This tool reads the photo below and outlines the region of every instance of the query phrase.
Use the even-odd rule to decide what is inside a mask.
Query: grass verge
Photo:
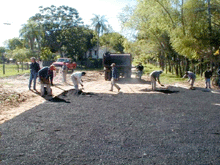
[[[12,76],[21,74],[30,73],[30,70],[25,68],[22,70],[21,68],[23,67],[19,66],[19,71],[17,65],[13,64],[5,64],[5,74],[3,74],[3,64],[0,64],[0,78]]]
[[[161,74],[160,78],[161,82],[167,84],[171,84],[177,82],[185,82],[188,80],[185,78],[177,77],[176,75],[169,72],[166,73],[165,71]],[[154,65],[150,64],[146,64],[145,66],[144,64],[144,74],[150,75],[149,74],[152,72],[156,70],[160,70],[162,69]],[[197,76],[196,80],[199,81],[201,81],[205,79],[203,78],[199,75],[195,75]]]

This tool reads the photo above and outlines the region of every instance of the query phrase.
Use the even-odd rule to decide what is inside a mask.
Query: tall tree
[[[7,47],[11,50],[13,50],[17,48],[23,48],[23,41],[21,39],[17,38],[12,38],[14,39],[10,39],[6,41]]]
[[[127,39],[120,34],[115,32],[113,33],[107,33],[101,36],[100,39],[100,45],[103,46],[109,47],[116,51],[116,52],[120,53],[124,53],[124,44],[125,40]]]
[[[97,34],[98,39],[97,40],[97,57],[98,59],[99,49],[99,38],[103,33],[108,31],[107,24],[108,21],[106,20],[105,16],[95,15],[94,14],[94,18],[91,19],[92,23],[91,26],[92,24],[92,26],[95,30]]]
[[[21,36],[24,40],[24,42],[28,42],[28,44],[32,51],[34,51],[34,43],[37,35],[36,32],[36,28],[37,24],[33,22],[29,21],[28,22],[28,23],[21,26],[23,26],[21,30],[20,28],[20,38]]]
[[[45,39],[44,46],[48,46],[53,52],[59,51],[61,56],[63,56],[64,55],[62,49],[63,46],[65,46],[66,40],[66,36],[62,34],[66,31],[66,30],[83,25],[82,19],[80,18],[78,13],[76,9],[67,6],[63,6],[57,7],[53,5],[50,7],[45,7],[47,8],[40,7],[40,13],[37,13],[33,18],[32,16],[32,20],[34,20],[42,25],[45,32]]]
[[[177,75],[180,70],[180,64],[185,64],[184,60],[187,58],[194,60],[193,59],[199,60],[200,62],[204,61],[202,59],[211,57],[214,55],[210,55],[210,48],[214,53],[219,47],[219,27],[219,9],[220,5],[218,0],[213,0],[208,6],[207,2],[209,1],[201,0],[176,1],[170,0],[141,0],[131,14],[128,12],[126,19],[122,19],[123,25],[128,26],[134,28],[138,31],[138,36],[137,40],[139,44],[146,44],[151,52],[156,51],[155,55],[159,56],[159,60],[164,59],[166,64],[169,56],[174,63],[176,68]],[[210,12],[211,14],[211,28],[210,25]],[[144,40],[146,42],[140,42],[138,41]],[[210,35],[210,30],[213,35]]]

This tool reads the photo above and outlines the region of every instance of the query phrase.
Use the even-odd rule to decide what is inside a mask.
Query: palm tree
[[[105,18],[105,16],[96,15],[94,14],[95,17],[91,19],[92,23],[91,26],[92,24],[92,28],[93,26],[96,32],[98,37],[97,44],[97,57],[98,59],[99,51],[99,39],[100,35],[104,34],[103,33],[108,31],[107,25],[108,27],[107,22],[108,22]]]
[[[37,42],[39,51],[40,49],[40,39],[42,35],[43,32],[40,26],[40,25],[35,22],[31,20],[28,20],[28,23],[23,25],[22,29],[20,31],[20,36],[24,38],[25,41],[27,41],[33,53],[35,46],[35,42]]]

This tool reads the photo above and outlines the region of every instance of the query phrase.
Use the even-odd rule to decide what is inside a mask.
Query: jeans
[[[111,82],[111,89],[109,90],[113,91],[113,86],[115,86],[119,91],[120,89],[120,88],[115,82],[116,79],[112,77]]]
[[[31,89],[32,79],[34,82],[33,88],[35,91],[36,87],[36,81],[38,73],[32,73],[30,74],[29,85],[29,89]]]
[[[211,88],[210,82],[210,78],[206,78],[205,80],[206,88],[209,88],[207,87]]]

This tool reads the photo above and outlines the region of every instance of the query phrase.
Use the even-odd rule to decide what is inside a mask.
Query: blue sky
[[[75,8],[78,11],[79,15],[83,20],[84,24],[88,25],[92,24],[90,20],[95,16],[92,14],[101,15],[105,15],[105,17],[108,21],[108,23],[112,26],[114,31],[120,32],[120,23],[117,17],[124,7],[129,6],[133,6],[136,4],[136,0],[37,0],[33,1],[27,0],[6,0],[1,3],[0,10],[0,46],[4,46],[3,43],[5,40],[10,39],[15,37],[19,37],[19,30],[21,29],[21,25],[26,23],[29,18],[39,12],[39,6],[48,7],[52,5],[59,6],[63,5]],[[11,25],[6,25],[3,23],[11,23]]]

